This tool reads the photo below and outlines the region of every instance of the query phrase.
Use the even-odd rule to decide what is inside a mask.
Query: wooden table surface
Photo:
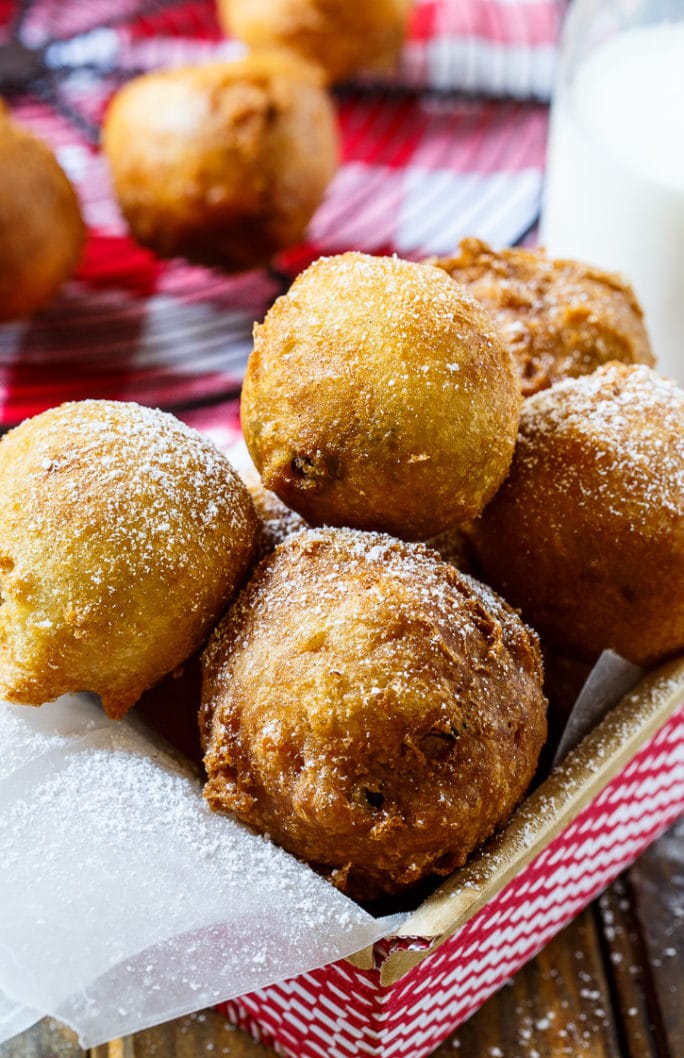
[[[593,904],[435,1052],[435,1058],[684,1058],[684,816]],[[84,1052],[71,1033],[48,1019],[0,1047],[0,1058],[116,1058],[270,1058],[274,1053],[235,1029],[210,1009]]]

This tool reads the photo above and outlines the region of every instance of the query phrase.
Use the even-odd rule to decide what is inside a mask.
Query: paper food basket
[[[522,805],[503,832],[472,861],[448,879],[425,903],[407,917],[396,934],[353,956],[222,1004],[218,1010],[257,1039],[291,1058],[349,1058],[366,1055],[382,1058],[420,1058],[433,1050],[581,910],[675,820],[684,808],[684,659],[679,659],[646,676],[598,725]]]

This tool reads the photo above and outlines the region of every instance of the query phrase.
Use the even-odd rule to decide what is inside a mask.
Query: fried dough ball
[[[470,522],[463,525],[456,525],[433,537],[426,540],[426,545],[437,552],[443,560],[453,565],[462,572],[477,575],[474,566],[474,558],[470,541]]]
[[[299,514],[287,507],[276,494],[265,488],[258,479],[251,480],[245,479],[260,522],[260,533],[258,551],[259,558],[271,553],[275,548],[292,534],[311,527]],[[438,553],[443,560],[449,562],[463,572],[472,573],[472,557],[467,533],[461,526],[454,526],[427,540],[426,545]]]
[[[403,538],[425,538],[478,514],[506,475],[514,447],[521,397],[511,357],[484,311],[439,269],[394,258],[378,258],[354,252],[318,260],[297,278],[287,294],[277,300],[256,332],[243,387],[241,414],[246,443],[265,486],[310,522],[390,532]]]
[[[309,527],[307,522],[298,514],[285,506],[279,498],[274,493],[255,482],[247,484],[260,523],[259,556],[267,555],[292,534]]]
[[[475,546],[484,575],[536,628],[546,645],[590,662],[605,648],[611,648],[634,663],[651,666],[684,649],[684,392],[643,365],[610,364],[583,378],[566,380],[524,402],[519,438],[510,476],[474,527]]]
[[[264,487],[257,471],[243,447],[235,451],[234,465],[248,489],[257,515],[259,526],[258,543],[254,559],[259,560],[274,550],[276,546],[292,534],[303,528],[311,528],[300,515],[290,509],[272,492]]]
[[[375,0],[366,4],[351,3],[347,0],[218,0],[219,19],[228,31],[254,48],[284,48],[321,67],[330,82],[339,81],[360,70],[387,72],[395,68],[405,35],[411,0]]]
[[[19,704],[38,705],[70,691],[98,692],[109,716],[121,717],[144,691],[200,647],[243,578],[255,544],[256,518],[249,494],[225,457],[211,443],[168,414],[127,403],[94,400],[65,404],[24,422],[0,441],[0,662],[0,697]]]
[[[336,885],[360,900],[405,889],[427,876],[450,874],[511,812],[532,779],[546,728],[540,656],[535,636],[506,605],[485,587],[462,575],[422,544],[407,544],[384,535],[341,529],[320,529],[292,535],[265,560],[211,638],[203,657],[203,703],[200,716],[208,781],[204,793],[212,809],[232,812],[332,878]]]
[[[6,109],[0,100],[0,321],[29,316],[43,308],[52,300],[78,263],[83,245],[85,231],[76,192],[48,146],[10,120]]]
[[[275,253],[300,241],[337,167],[337,123],[332,103],[313,70],[288,57],[260,54],[238,62],[212,64],[144,75],[132,81],[118,93],[108,111],[104,128],[104,149],[110,162],[116,195],[134,238],[164,257],[182,255],[193,261],[238,271],[266,264]]]
[[[528,397],[565,377],[575,377],[593,372],[598,366],[609,361],[653,365],[654,361],[640,306],[632,289],[620,276],[571,260],[555,260],[547,257],[543,250],[507,249],[497,252],[478,239],[470,238],[462,241],[458,257],[431,260],[463,285],[493,316],[512,351],[521,376],[523,395]]]

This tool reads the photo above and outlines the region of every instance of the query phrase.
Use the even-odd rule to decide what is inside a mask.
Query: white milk
[[[684,22],[631,29],[618,34],[593,52],[578,69],[571,87],[561,91],[554,103],[541,234],[543,244],[552,255],[571,257],[623,273],[632,283],[646,313],[646,320],[660,371],[684,385]]]

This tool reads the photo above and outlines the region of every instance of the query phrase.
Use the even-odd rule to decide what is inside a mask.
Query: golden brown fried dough
[[[392,70],[396,64],[405,35],[411,0],[374,0],[368,3],[351,3],[347,0],[217,0],[220,20],[228,31],[254,48],[284,48],[321,67],[331,83],[346,78],[360,70],[387,72]]]
[[[81,255],[85,231],[77,196],[72,185],[47,145],[12,122],[5,107],[0,100],[0,321],[28,316],[45,307],[72,273]]]
[[[588,374],[607,361],[654,364],[641,309],[632,289],[621,277],[575,261],[550,259],[542,250],[508,249],[497,252],[480,240],[471,238],[463,241],[457,257],[431,260],[460,283],[492,314],[514,355],[521,377],[524,396],[529,396],[563,378]]]
[[[610,364],[583,378],[566,380],[524,402],[518,444],[509,478],[474,527],[476,550],[485,577],[531,622],[549,646],[592,662],[604,648],[611,648],[631,661],[648,667],[684,649],[684,392],[646,367]]]
[[[255,563],[273,551],[275,547],[289,536],[303,528],[311,528],[302,517],[290,509],[272,492],[264,487],[257,471],[245,451],[241,449],[235,453],[235,466],[250,493],[259,523],[258,543],[254,558]]]
[[[232,63],[218,63],[151,74],[135,79],[117,94],[108,112],[104,128],[104,148],[110,163],[116,195],[134,238],[163,256],[183,255],[193,261],[238,271],[266,264],[276,252],[300,241],[335,171],[337,160],[337,129],[333,105],[310,68],[286,57],[263,54]]]
[[[354,897],[366,899],[404,889],[431,874],[449,874],[511,813],[533,776],[546,728],[540,654],[535,636],[495,594],[449,566],[423,545],[403,543],[387,536],[348,530],[306,530],[288,538],[261,566],[212,637],[203,657],[203,701],[201,724],[208,780],[205,793],[212,808],[233,813],[320,869]]]
[[[256,516],[248,492],[224,456],[212,444],[171,416],[130,403],[87,401],[62,405],[23,423],[0,441],[0,668],[0,698],[33,706],[71,691],[97,691],[110,716],[122,716],[144,691],[200,647],[244,576],[255,544]]]
[[[292,534],[309,527],[307,523],[300,515],[286,507],[274,493],[266,489],[258,482],[246,482],[260,523],[259,552],[260,558],[273,551],[275,547]]]
[[[437,552],[444,561],[448,562],[464,573],[476,575],[476,570],[474,566],[474,557],[470,540],[470,523],[454,526],[437,535],[426,540],[426,545]]]
[[[514,447],[521,397],[511,357],[484,311],[439,269],[396,259],[350,253],[318,260],[297,278],[287,294],[276,301],[262,325],[257,327],[243,389],[241,412],[246,443],[265,485],[309,522],[391,532],[403,538],[425,538],[478,514],[506,475]]]

